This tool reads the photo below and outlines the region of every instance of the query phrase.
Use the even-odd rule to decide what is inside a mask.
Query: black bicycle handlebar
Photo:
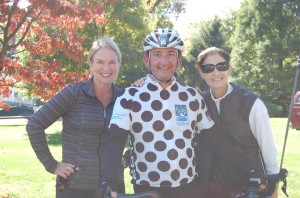
[[[132,194],[121,194],[119,192],[117,197],[120,198],[160,198],[160,196],[158,192],[154,191],[145,191],[147,192],[143,192]],[[107,196],[106,198],[111,198],[111,196]]]

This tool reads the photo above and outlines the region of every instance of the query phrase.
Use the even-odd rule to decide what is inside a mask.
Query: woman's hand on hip
[[[66,179],[70,176],[75,172],[79,170],[79,167],[76,167],[75,165],[68,163],[63,162],[59,162],[56,169],[54,173],[55,174],[59,176],[61,176]]]

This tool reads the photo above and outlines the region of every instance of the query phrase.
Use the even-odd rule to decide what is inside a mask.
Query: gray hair
[[[88,63],[91,63],[92,61],[93,56],[97,53],[98,50],[104,47],[107,47],[113,50],[115,53],[120,63],[121,61],[121,53],[118,46],[117,45],[111,38],[106,37],[102,37],[93,42],[93,44],[89,52],[87,59]]]

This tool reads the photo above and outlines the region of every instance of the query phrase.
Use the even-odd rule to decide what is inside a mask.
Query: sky
[[[174,29],[183,37],[188,34],[188,30],[189,24],[199,21],[206,18],[211,18],[216,15],[223,16],[225,16],[231,9],[235,9],[239,8],[242,1],[243,0],[187,0],[186,5],[186,12],[181,14],[180,13],[180,17],[176,20],[172,18],[172,22],[175,24]]]
[[[186,11],[185,13],[181,13],[178,19],[173,18],[172,21],[175,24],[174,29],[183,37],[188,37],[188,28],[190,24],[202,20],[200,19],[211,18],[216,15],[223,16],[225,16],[230,10],[239,8],[242,1],[243,0],[186,0]],[[21,6],[25,6],[25,8],[28,4],[28,0],[21,0],[20,2]]]

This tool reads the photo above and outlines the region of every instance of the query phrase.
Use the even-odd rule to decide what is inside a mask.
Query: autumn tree
[[[88,74],[85,59],[85,55],[83,47],[86,46],[84,37],[80,36],[80,30],[84,29],[88,24],[94,23],[99,24],[106,24],[106,14],[103,9],[103,6],[114,6],[116,0],[104,0],[101,2],[94,0],[79,1],[39,0],[31,0],[27,2],[30,4],[22,8],[18,0],[5,0],[0,2],[0,75],[0,94],[4,97],[9,97],[9,87],[24,88],[36,96],[40,96],[43,100],[48,100],[68,83],[82,80],[87,78]],[[0,99],[0,108],[8,109],[8,105],[4,104]]]
[[[144,75],[147,71],[143,63],[143,50],[142,46],[144,37],[151,30],[161,25],[165,26],[172,27],[172,24],[168,18],[170,14],[178,14],[184,10],[184,0],[170,0],[166,1],[152,0],[132,0],[124,1],[104,0],[100,1],[92,0],[84,1],[80,0],[66,1],[61,1],[49,0],[47,1],[30,1],[30,5],[24,9],[20,8],[17,1],[7,1],[1,4],[1,29],[2,33],[1,42],[1,66],[1,94],[5,96],[9,95],[8,85],[18,88],[26,92],[26,95],[33,96],[38,96],[44,100],[48,100],[68,83],[83,80],[87,78],[88,65],[85,60],[86,54],[91,45],[92,41],[102,36],[112,37],[118,43],[123,55],[123,61],[120,74],[117,83],[120,86],[127,86],[138,78]],[[10,33],[5,29],[11,29]],[[19,27],[14,30],[14,26]]]

